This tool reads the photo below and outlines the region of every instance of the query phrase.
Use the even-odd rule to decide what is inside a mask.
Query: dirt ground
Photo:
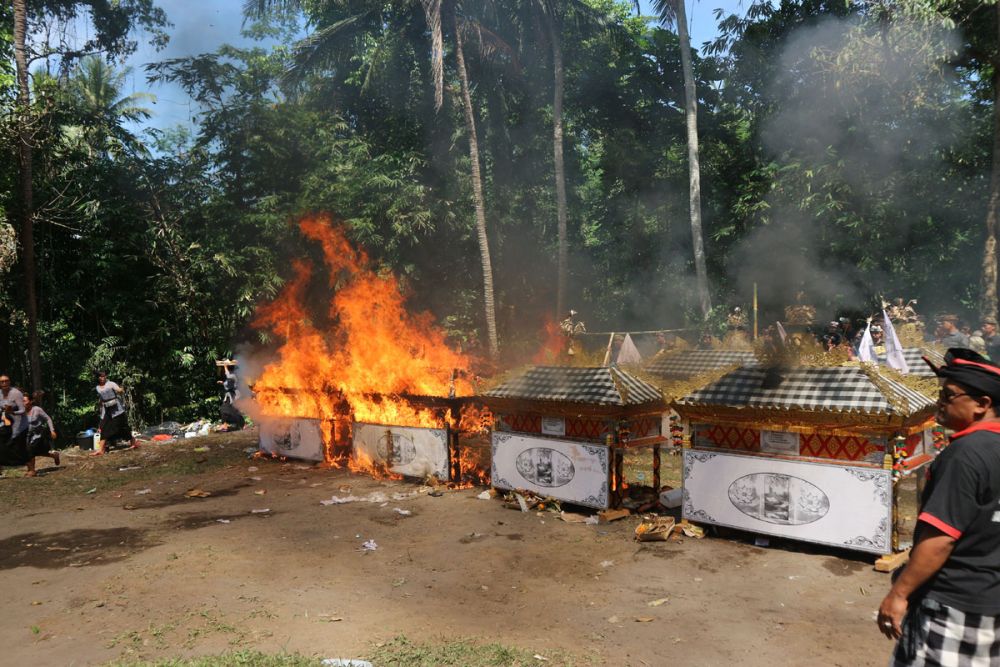
[[[890,580],[872,569],[873,557],[772,539],[770,548],[757,547],[745,533],[640,545],[632,540],[635,517],[597,526],[564,523],[551,513],[511,511],[498,500],[476,499],[482,488],[445,492],[437,498],[411,482],[385,482],[295,462],[248,459],[244,449],[256,444],[253,432],[227,436],[220,434],[96,458],[67,456],[62,467],[30,480],[9,469],[0,483],[0,501],[5,509],[0,534],[0,636],[6,665],[94,665],[117,659],[197,656],[239,648],[294,652],[321,657],[362,657],[376,644],[401,635],[417,641],[470,638],[524,648],[551,660],[537,664],[657,665],[885,665],[892,647],[874,626],[874,612]],[[333,495],[367,497],[376,492],[387,495],[386,501],[320,505]],[[208,491],[209,497],[185,497],[191,488]],[[362,550],[370,539],[378,549]]]

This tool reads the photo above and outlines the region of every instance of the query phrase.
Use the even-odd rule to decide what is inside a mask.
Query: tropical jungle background
[[[399,276],[413,310],[431,312],[457,348],[513,364],[538,347],[543,327],[575,308],[591,330],[712,329],[733,305],[747,306],[756,283],[765,317],[775,318],[800,290],[824,313],[875,308],[880,296],[918,298],[920,312],[956,311],[968,318],[997,314],[996,240],[1000,143],[1000,25],[996,3],[966,0],[800,1],[747,2],[738,13],[718,12],[715,40],[691,46],[682,1],[633,4],[611,0],[249,0],[243,8],[245,34],[261,42],[155,62],[130,74],[125,65],[139,44],[164,45],[171,37],[171,19],[151,0],[7,0],[0,7],[0,368],[26,389],[45,388],[64,432],[93,420],[93,371],[102,367],[129,389],[137,421],[185,420],[215,412],[215,359],[270,341],[251,326],[256,303],[274,297],[291,272],[292,260],[320,252],[300,236],[295,222],[308,212],[329,212],[380,267]],[[178,85],[193,99],[194,122],[166,129],[148,125],[156,100],[127,81]]]

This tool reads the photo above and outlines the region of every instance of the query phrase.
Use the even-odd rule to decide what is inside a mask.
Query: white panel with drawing
[[[761,456],[750,456],[688,449],[684,451],[682,517],[691,521],[733,527],[749,531],[880,554],[890,553],[891,548],[891,471],[878,468],[784,460]]]
[[[261,451],[277,456],[315,461],[324,461],[324,452],[321,421],[316,419],[294,418],[261,419],[259,440]]]
[[[443,429],[395,426],[361,423],[354,423],[352,427],[352,446],[355,453],[360,453],[374,461],[387,465],[392,472],[408,477],[421,478],[432,476],[443,481],[449,481],[449,456],[447,431]]]
[[[506,490],[521,489],[531,491],[540,495],[595,508],[607,508],[609,504],[609,448],[605,446],[498,432],[494,432],[492,438],[492,487]]]

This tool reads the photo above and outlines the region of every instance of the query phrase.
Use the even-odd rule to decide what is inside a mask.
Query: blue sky
[[[213,51],[225,43],[240,46],[250,46],[257,43],[240,36],[243,0],[159,0],[157,4],[162,7],[174,25],[169,31],[171,37],[168,45],[163,51],[157,52],[143,42],[128,63],[134,70],[129,92],[150,92],[157,96],[157,104],[149,105],[155,116],[147,123],[153,127],[164,128],[187,123],[196,109],[185,93],[176,86],[153,85],[146,82],[143,65],[161,60],[188,56]],[[716,35],[716,27],[713,13],[716,8],[722,8],[728,13],[744,11],[748,3],[741,0],[698,0],[687,5],[692,43],[698,48]],[[641,3],[645,14],[651,14],[648,0]]]

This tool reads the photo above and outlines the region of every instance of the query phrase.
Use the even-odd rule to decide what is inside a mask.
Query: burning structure
[[[491,477],[494,488],[508,490],[521,489],[576,504],[603,509],[621,504],[624,493],[623,464],[625,449],[650,448],[653,455],[653,486],[659,490],[660,446],[668,440],[661,431],[666,404],[659,389],[615,367],[577,367],[545,366],[531,368],[526,372],[487,391],[482,398],[496,418],[491,450]]]
[[[481,429],[482,419],[469,400],[473,392],[471,358],[451,349],[427,313],[413,315],[406,309],[400,285],[392,275],[376,271],[366,254],[352,247],[341,230],[321,216],[300,221],[301,233],[320,245],[327,275],[324,292],[333,295],[319,312],[306,298],[315,282],[315,267],[304,260],[293,263],[294,277],[272,302],[260,308],[252,324],[276,342],[276,347],[253,381],[254,402],[246,407],[261,425],[261,449],[272,454],[325,461],[328,465],[384,476],[436,477],[443,480],[461,477],[461,462],[457,454],[458,434],[463,428],[463,415],[473,431]]]

